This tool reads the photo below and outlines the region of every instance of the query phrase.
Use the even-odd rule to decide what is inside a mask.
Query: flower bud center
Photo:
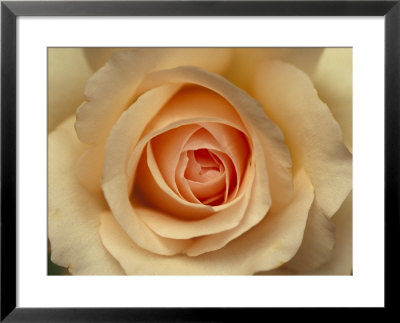
[[[194,181],[204,183],[214,179],[219,176],[223,174],[225,169],[222,163],[217,156],[207,149],[199,149],[194,151],[192,150],[187,152],[189,160],[185,172],[185,178]]]

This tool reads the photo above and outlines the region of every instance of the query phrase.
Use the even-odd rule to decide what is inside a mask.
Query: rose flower
[[[351,49],[170,49],[113,49],[86,49],[85,57],[77,55],[77,50],[53,49],[49,51],[49,126],[52,130],[48,142],[49,215],[48,228],[52,261],[77,275],[200,274],[220,275],[277,274],[351,274],[351,197],[347,198],[352,188],[351,127]],[[85,100],[73,115],[84,78],[109,57],[108,61],[91,76],[85,85]],[[79,59],[81,64],[62,67],[56,61],[63,56]],[[332,113],[342,122],[345,139],[341,128]],[[310,76],[320,88],[315,88]]]

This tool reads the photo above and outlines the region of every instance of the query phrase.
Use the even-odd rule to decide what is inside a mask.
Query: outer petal
[[[88,63],[93,73],[105,65],[115,51],[124,50],[128,49],[126,48],[97,48],[89,47],[87,48],[83,48],[84,54]]]
[[[318,64],[315,72],[312,76],[313,82],[318,90],[318,94],[323,101],[327,103],[335,118],[341,126],[343,133],[344,141],[347,147],[352,151],[352,48],[329,48],[324,51]]]
[[[331,259],[333,249],[335,242],[335,227],[331,220],[324,215],[318,207],[314,203],[311,207],[303,240],[301,246],[296,254],[284,267],[294,271],[304,273],[314,270]]]
[[[87,147],[78,141],[73,126],[75,118],[70,117],[49,135],[48,148],[49,167],[48,179],[49,191],[48,195],[49,207],[48,232],[51,245],[51,255],[52,261],[61,266],[68,267],[71,273],[81,275],[121,275],[125,273],[117,262],[104,247],[99,236],[99,225],[100,215],[107,207],[103,199],[90,195],[79,183],[75,177],[74,166],[78,157]]]
[[[351,155],[343,143],[342,135],[338,124],[332,116],[327,106],[319,99],[316,91],[307,75],[293,66],[282,62],[272,62],[260,66],[254,81],[254,89],[256,98],[260,100],[268,116],[280,125],[285,135],[285,139],[292,153],[294,169],[304,168],[308,174],[315,188],[317,205],[323,213],[330,217],[335,214],[343,201],[350,192],[352,183],[352,159]]]
[[[104,213],[102,217],[102,224],[100,228],[100,235],[105,246],[121,264],[127,274],[135,274],[198,275],[209,275],[250,274],[262,270],[270,270],[289,260],[296,252],[301,242],[309,210],[313,200],[313,188],[304,172],[299,172],[295,178],[295,191],[293,199],[289,205],[279,213],[268,215],[261,223],[230,243],[220,250],[195,257],[180,256],[167,257],[159,256],[146,251],[134,244],[119,226],[110,213]]]
[[[67,117],[75,112],[84,99],[83,91],[86,82],[89,78],[92,72],[86,60],[82,48],[49,48],[48,53],[48,132],[52,131],[61,122]]]
[[[330,260],[315,271],[309,272],[310,275],[348,275],[352,274],[352,198],[352,193],[346,199],[339,210],[332,219],[333,222],[336,227],[336,239],[334,248]]]
[[[76,166],[76,174],[81,184],[90,192],[98,194],[102,194],[101,186],[101,182],[103,174],[105,145],[105,142],[99,142],[86,150],[79,159]],[[134,127],[136,140],[139,139],[146,125],[158,112],[169,99],[179,90],[180,86],[173,86],[162,86],[149,92],[145,97],[149,97],[153,98],[151,106],[150,104],[137,111],[136,116],[136,126]],[[136,142],[133,139],[133,144]]]
[[[303,272],[300,274],[307,275],[352,275],[352,193],[346,199],[341,207],[338,211],[332,218],[333,225],[335,225],[336,236],[334,248],[330,254],[330,260],[320,267],[314,270]],[[289,269],[290,261],[281,267],[274,270],[260,272],[256,274],[269,275],[294,275],[299,273]]]
[[[80,182],[89,192],[102,195],[103,193],[101,189],[101,181],[103,172],[104,160],[104,152],[105,148],[104,145],[95,145],[95,146],[86,150],[80,157],[77,162],[75,169],[77,177]]]
[[[105,138],[120,115],[133,101],[139,95],[136,91],[145,75],[155,70],[170,68],[183,65],[193,65],[219,72],[223,70],[229,62],[229,49],[159,49],[153,48],[151,49],[132,49],[115,52],[105,66],[92,76],[86,86],[85,95],[88,102],[81,106],[77,114],[76,130],[80,139],[87,143],[94,143]]]
[[[324,48],[236,48],[233,56],[231,65],[226,76],[232,82],[252,95],[253,87],[252,89],[251,85],[254,74],[258,69],[259,65],[267,60],[273,60],[280,59],[293,64],[297,66],[310,75],[314,72],[319,60],[319,58],[324,51]]]

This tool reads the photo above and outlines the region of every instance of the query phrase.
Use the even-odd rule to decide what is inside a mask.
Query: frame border
[[[400,115],[400,1],[385,1],[146,1],[68,1],[64,2],[52,1],[2,1],[1,6],[1,237],[1,298],[0,320],[10,322],[26,322],[30,321],[49,322],[85,322],[89,321],[108,322],[146,321],[205,322],[238,321],[243,313],[248,318],[261,313],[265,309],[238,309],[216,308],[211,309],[165,308],[159,309],[147,308],[16,308],[17,293],[16,288],[16,175],[16,53],[16,20],[18,16],[384,16],[385,20],[385,309],[394,309],[396,305],[394,299],[388,299],[399,285],[398,273],[393,272],[396,267],[396,257],[398,250],[400,231],[399,203],[400,159],[399,127]]]

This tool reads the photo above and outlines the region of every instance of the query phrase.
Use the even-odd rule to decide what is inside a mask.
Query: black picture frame
[[[161,321],[187,322],[194,321],[239,321],[243,311],[254,311],[250,315],[254,318],[264,314],[256,312],[266,309],[232,309],[224,308],[204,309],[170,308],[157,309],[151,308],[56,308],[19,308],[16,304],[17,295],[16,268],[16,190],[17,186],[16,125],[16,46],[17,40],[16,19],[20,16],[384,16],[385,22],[385,309],[396,308],[396,291],[399,286],[399,280],[396,271],[400,229],[399,206],[400,153],[399,140],[400,80],[400,2],[396,1],[120,1],[104,1],[68,2],[47,1],[43,2],[5,1],[1,3],[1,321],[10,322],[81,322],[94,321],[98,322]]]

